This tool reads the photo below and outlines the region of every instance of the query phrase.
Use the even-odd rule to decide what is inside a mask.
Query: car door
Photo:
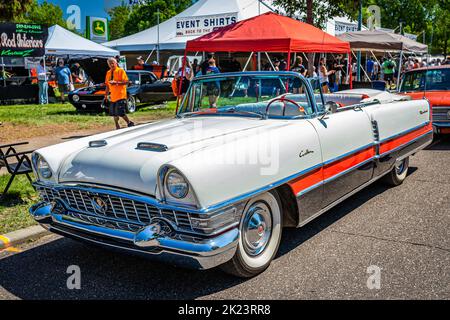
[[[344,111],[339,111],[309,120],[316,130],[318,134],[322,150],[323,176],[323,209],[370,180],[373,175],[376,147],[370,117],[360,109],[353,109],[351,108]]]
[[[166,81],[166,82],[157,79],[153,74],[149,73],[141,74],[141,85],[144,98],[146,102],[160,102],[169,100],[173,97],[173,93],[171,83]]]

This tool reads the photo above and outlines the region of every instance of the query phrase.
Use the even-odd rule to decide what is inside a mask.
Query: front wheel
[[[134,113],[136,110],[136,98],[134,96],[130,95],[127,99],[127,113]]]
[[[388,184],[392,186],[397,186],[403,183],[403,182],[406,178],[408,172],[409,166],[409,157],[408,157],[404,159],[396,162],[393,169],[384,177],[384,181]]]
[[[274,190],[257,196],[251,199],[246,206],[241,220],[239,242],[237,250],[233,258],[221,267],[226,272],[236,276],[246,278],[255,276],[265,270],[270,264],[278,250],[281,238],[282,230],[282,219],[281,204],[278,195]]]

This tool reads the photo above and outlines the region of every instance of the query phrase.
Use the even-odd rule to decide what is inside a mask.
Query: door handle
[[[428,113],[428,110],[421,110],[418,112],[422,115],[423,114]]]

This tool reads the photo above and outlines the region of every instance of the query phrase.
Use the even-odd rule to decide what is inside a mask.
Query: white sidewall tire
[[[246,206],[244,212],[240,225],[239,245],[237,250],[237,254],[245,267],[250,270],[254,270],[265,269],[271,262],[278,250],[279,244],[281,240],[282,228],[282,218],[281,205],[276,197],[271,192],[267,192],[251,199]],[[270,207],[272,219],[271,236],[264,250],[258,255],[254,257],[249,255],[244,249],[242,232],[243,222],[248,209],[257,202],[265,202]]]

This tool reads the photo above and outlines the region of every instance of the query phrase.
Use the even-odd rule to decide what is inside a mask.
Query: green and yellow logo
[[[93,28],[92,29],[94,35],[99,36],[105,36],[106,34],[106,25],[104,21],[98,20],[94,20],[92,23]]]

